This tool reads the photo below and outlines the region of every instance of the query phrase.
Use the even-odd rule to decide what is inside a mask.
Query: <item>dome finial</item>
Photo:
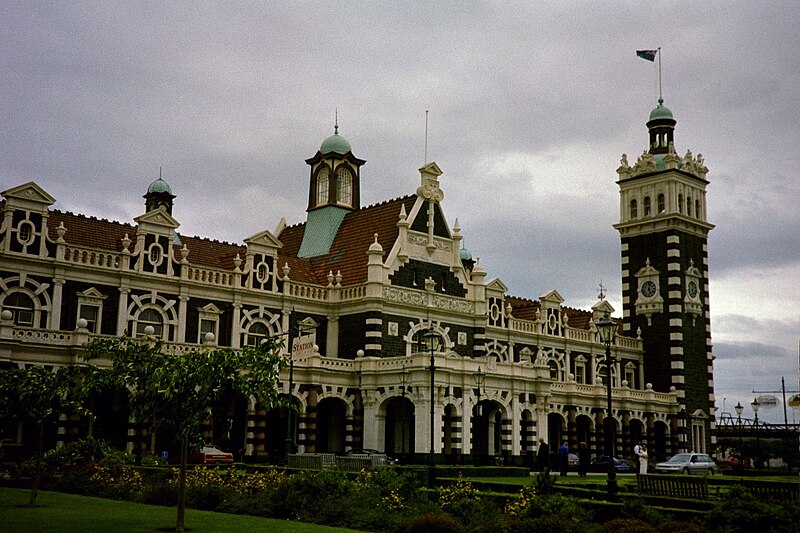
[[[335,110],[335,122],[334,135],[338,135],[338,107],[336,107]]]

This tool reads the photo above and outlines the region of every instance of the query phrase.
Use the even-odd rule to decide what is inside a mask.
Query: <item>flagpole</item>
[[[662,79],[661,58],[662,54],[661,53],[661,47],[658,47],[658,60],[659,82],[659,100],[663,100],[662,91]]]

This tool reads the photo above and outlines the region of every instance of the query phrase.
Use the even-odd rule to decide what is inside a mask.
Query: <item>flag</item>
[[[641,58],[645,59],[654,63],[658,50],[637,50],[636,55]]]

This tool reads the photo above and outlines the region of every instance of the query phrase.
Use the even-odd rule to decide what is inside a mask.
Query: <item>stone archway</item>
[[[346,421],[347,405],[340,398],[329,397],[320,401],[317,406],[317,412],[316,423],[317,427],[316,436],[316,453],[341,453],[345,452],[346,440]]]

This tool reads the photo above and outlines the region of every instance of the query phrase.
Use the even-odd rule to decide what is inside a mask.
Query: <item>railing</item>
[[[193,282],[224,287],[233,287],[236,278],[234,273],[229,271],[184,265],[186,279]]]
[[[120,254],[115,252],[111,252],[96,250],[89,248],[81,248],[66,246],[64,253],[64,258],[65,262],[86,266],[109,269],[119,269],[119,263]]]
[[[288,295],[295,298],[318,301],[323,302],[328,300],[328,289],[323,287],[292,282],[289,285]]]

